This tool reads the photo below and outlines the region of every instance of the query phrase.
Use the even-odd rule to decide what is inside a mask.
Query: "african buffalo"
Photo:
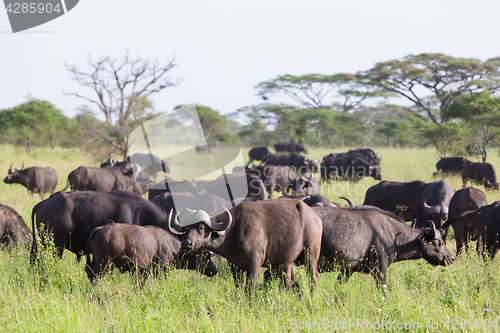
[[[356,206],[347,208],[317,207],[313,209],[321,219],[323,227],[320,257],[318,263],[320,272],[334,271],[340,268],[339,281],[348,280],[351,274],[356,271],[373,274],[378,285],[386,283],[387,268],[394,262],[403,260],[424,258],[433,265],[449,265],[454,262],[454,258],[445,246],[440,233],[430,221],[431,228],[421,230],[413,229],[398,221],[392,213],[370,206]]]
[[[117,158],[113,157],[111,157],[107,159],[106,162],[105,162],[100,165],[101,168],[105,167],[109,167],[116,166],[118,164],[120,164],[120,162]]]
[[[171,172],[170,168],[170,164],[171,160],[170,159],[166,161],[162,160],[153,154],[137,153],[126,158],[133,163],[131,164],[136,164],[142,167],[150,176],[155,177],[158,172],[163,171],[167,173]]]
[[[329,157],[324,159],[321,165],[321,179],[326,180],[339,178],[344,179],[349,179],[355,181],[357,181],[364,177],[372,177],[377,180],[382,180],[381,169],[380,165],[372,165],[363,159],[359,158],[346,156],[347,157]]]
[[[397,215],[402,217],[406,221],[411,221],[416,218],[414,211],[414,204],[417,196],[420,190],[428,184],[422,181],[404,182],[383,181],[373,186],[372,186],[366,191],[365,198],[363,205],[369,205],[378,207],[384,210],[390,211]]]
[[[21,216],[12,208],[8,206],[0,204],[0,244],[13,247],[23,243],[27,243],[31,238],[31,233],[25,222]]]
[[[115,191],[132,191],[135,184],[134,174],[132,169],[127,169],[119,167],[106,167],[104,168],[88,167],[81,166],[71,172],[68,176],[68,184],[72,191],[100,191],[104,192]]]
[[[255,160],[262,161],[266,159],[267,157],[271,155],[271,153],[268,149],[267,147],[255,147],[249,150],[249,163],[250,163]]]
[[[448,173],[452,174],[456,173],[460,173],[464,167],[472,162],[466,159],[467,158],[457,157],[448,157],[446,158],[442,158],[437,162],[436,166],[437,172],[436,174],[440,172],[444,173]]]
[[[461,175],[463,182],[463,187],[466,187],[468,182],[471,181],[474,183],[482,185],[488,190],[493,188],[498,191],[499,187],[498,179],[495,171],[492,165],[488,163],[470,163],[462,169]]]
[[[32,220],[33,240],[37,230],[43,222],[45,232],[49,231],[53,234],[55,247],[60,258],[64,249],[68,249],[77,255],[77,260],[83,255],[89,235],[94,228],[105,224],[111,221],[119,221],[123,223],[142,225],[152,225],[160,227],[164,227],[167,220],[166,216],[152,203],[133,193],[123,192],[59,192],[34,206],[31,215]],[[37,245],[34,241],[32,249],[32,258],[36,258]],[[35,214],[36,216],[36,229],[35,226]],[[42,243],[44,241],[42,232]]]
[[[323,157],[323,161],[330,158],[359,158],[359,159],[367,161],[370,165],[380,165],[381,160],[380,158],[373,150],[369,149],[356,149],[354,150],[349,150],[348,152],[344,153],[332,153]]]
[[[207,190],[207,194],[222,195],[221,193],[227,193],[226,186],[226,181],[233,184],[246,184],[248,191],[245,198],[254,198],[258,200],[267,200],[266,188],[262,178],[252,173],[235,173],[233,174],[228,174],[219,176],[216,180],[212,181],[208,189]],[[239,189],[243,192],[244,189]]]
[[[4,183],[10,184],[14,184],[16,183],[26,187],[31,194],[35,193],[39,193],[40,197],[43,199],[45,193],[48,192],[52,194],[55,190],[58,180],[57,174],[55,170],[51,168],[35,167],[24,169],[24,162],[20,171],[11,165],[8,171],[8,176],[4,179]]]
[[[480,207],[487,205],[487,200],[485,195],[481,190],[469,187],[458,190],[455,194],[454,194],[449,204],[449,219],[458,216],[467,211],[472,211]],[[459,254],[464,244],[467,248],[470,241],[476,239],[477,229],[477,213],[463,218],[456,221],[451,225],[454,229],[454,233],[457,246],[457,255]]]
[[[448,219],[449,207],[450,201],[454,194],[454,191],[443,180],[429,183],[421,189],[416,198],[414,206],[416,222],[415,226],[418,228],[423,228],[426,221],[430,220],[434,222],[437,229],[441,229],[444,222]],[[446,237],[449,229],[446,227],[444,240],[446,243]]]
[[[320,193],[320,187],[318,182],[313,176],[312,172],[309,172],[309,176],[301,175],[297,177],[293,178],[289,175],[290,189],[294,192],[298,194],[316,195]]]
[[[274,145],[274,146],[276,153],[286,152],[293,153],[298,153],[303,152],[307,154],[308,153],[308,149],[307,147],[297,143],[291,142],[284,142],[282,143],[278,143]]]
[[[260,178],[264,185],[266,190],[269,194],[269,198],[273,198],[274,191],[277,191],[286,194],[289,192],[290,178],[294,178],[295,174],[292,168],[285,166],[269,166],[265,165],[267,166],[254,167],[250,169],[247,173],[254,175]]]
[[[168,225],[174,233],[186,233],[181,247],[187,251],[194,251],[202,247],[206,248],[225,257],[230,263],[236,284],[240,278],[242,272],[246,272],[247,280],[247,289],[250,293],[254,291],[259,273],[261,267],[269,267],[280,276],[286,275],[285,285],[288,291],[295,280],[293,265],[299,255],[305,256],[313,287],[317,284],[317,262],[320,250],[322,229],[319,217],[313,210],[300,200],[282,200],[278,199],[265,201],[244,201],[230,210],[213,218],[201,210],[189,211],[178,220],[177,213]]]
[[[122,272],[134,270],[138,270],[141,274],[156,267],[165,269],[171,265],[191,269],[197,269],[198,258],[201,258],[200,263],[205,275],[212,277],[217,273],[217,269],[211,260],[209,252],[197,255],[180,252],[181,242],[176,236],[161,228],[152,226],[145,226],[117,223],[112,223],[97,227],[90,234],[86,248],[87,257],[85,270],[90,281],[92,281],[108,270],[111,263]],[[90,253],[93,253],[93,259],[90,258]]]
[[[165,193],[170,192],[187,192],[195,194],[200,194],[199,190],[195,183],[191,181],[174,181],[169,179],[161,181],[155,185],[149,188],[148,196],[148,200],[151,200],[156,197]]]
[[[287,155],[271,155],[266,158],[265,163],[266,166],[287,166],[293,168],[295,173],[300,173],[300,174],[304,173],[309,170],[308,158],[299,154],[291,154]]]
[[[477,242],[477,247],[478,255],[482,254],[484,256],[489,255],[492,261],[496,258],[500,249],[500,223],[497,222],[500,218],[500,202],[496,201],[489,205],[480,207],[473,211],[468,211],[449,219],[444,225],[444,227],[448,227],[458,220],[465,218],[471,217],[476,220]]]

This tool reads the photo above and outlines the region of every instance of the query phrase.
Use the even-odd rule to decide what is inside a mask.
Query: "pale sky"
[[[65,92],[90,93],[73,81],[64,66],[65,62],[85,68],[87,53],[96,58],[103,56],[121,57],[128,49],[131,55],[153,58],[166,62],[176,55],[178,67],[172,70],[169,77],[184,80],[178,87],[167,89],[153,98],[156,111],[167,111],[179,104],[203,104],[227,114],[241,107],[262,102],[254,88],[258,83],[283,74],[301,75],[311,73],[332,74],[342,72],[353,73],[371,68],[375,63],[404,57],[409,54],[442,53],[456,57],[469,57],[484,60],[500,55],[499,35],[500,31],[500,1],[494,1],[333,1],[253,1],[244,3],[240,1],[183,1],[81,0],[75,8],[60,18],[22,33],[12,34],[5,9],[0,7],[0,109],[12,107],[25,101],[27,95],[50,101],[71,117],[84,100],[61,94]],[[272,98],[267,102],[279,102]]]

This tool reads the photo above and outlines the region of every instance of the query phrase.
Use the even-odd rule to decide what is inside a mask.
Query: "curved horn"
[[[353,202],[348,198],[346,197],[339,197],[339,198],[344,200],[349,204],[349,208],[350,207],[354,206]]]
[[[290,167],[288,174],[288,177],[289,181],[293,181],[295,179],[291,177],[290,178],[290,173],[293,171]]]
[[[252,169],[254,167],[252,163],[252,161],[249,161],[246,166],[245,168],[248,169]]]
[[[227,229],[230,225],[232,222],[232,216],[230,212],[224,207],[222,206],[217,206],[222,208],[225,210],[226,218],[224,222],[223,223],[219,223],[215,222],[211,217],[209,226],[212,230],[217,231],[223,231]]]
[[[13,171],[13,162],[9,168],[9,172],[12,173],[13,173],[14,169]]]
[[[430,235],[432,239],[437,239],[439,238],[438,234],[438,230],[437,232],[434,222],[430,220],[428,220],[425,222],[430,224],[431,231],[430,229]]]
[[[24,170],[24,162],[23,160],[21,170]]]
[[[422,203],[423,208],[427,210],[434,208],[432,207],[434,206],[430,206],[427,204],[427,200],[431,197],[427,197]]]
[[[417,219],[415,218],[412,222],[410,228],[415,229],[416,229],[416,227]]]
[[[306,181],[311,181],[311,180],[313,176],[311,170],[308,170],[309,177],[307,178],[305,178],[302,174],[301,178]]]
[[[173,221],[172,220],[173,209],[171,209],[168,218],[166,222],[168,229],[170,232],[176,235],[184,235],[185,233],[184,229],[180,224],[178,219],[178,215],[180,211],[177,211],[174,217]],[[173,228],[172,226],[172,222],[173,222]]]

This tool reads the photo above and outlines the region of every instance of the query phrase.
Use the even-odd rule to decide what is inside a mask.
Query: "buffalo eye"
[[[204,226],[202,223],[199,227],[198,225],[198,229],[197,227],[198,231],[200,231],[200,232],[204,230]]]

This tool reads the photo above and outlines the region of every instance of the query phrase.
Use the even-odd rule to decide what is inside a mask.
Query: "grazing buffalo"
[[[262,161],[266,159],[267,157],[271,155],[271,153],[268,149],[267,147],[253,147],[249,152],[249,163],[250,163],[255,160]]]
[[[57,174],[55,170],[51,168],[35,167],[24,169],[24,162],[20,171],[11,165],[8,171],[8,175],[4,180],[5,183],[10,184],[19,184],[27,188],[30,194],[39,193],[40,197],[43,199],[45,193],[48,192],[52,194],[55,190],[58,180]]]
[[[470,163],[462,169],[461,175],[463,182],[463,187],[466,187],[468,182],[471,181],[476,184],[483,185],[487,190],[494,189],[497,191],[499,190],[499,185],[497,176],[495,171],[492,165],[488,163]]]
[[[414,211],[414,205],[417,196],[421,189],[428,184],[422,181],[404,182],[383,181],[371,187],[366,192],[365,199],[363,205],[369,205],[378,207],[384,210],[390,211],[404,219],[406,221],[411,221],[416,218]]]
[[[309,176],[302,175],[292,178],[289,174],[290,189],[297,194],[316,195],[320,194],[320,187],[318,182],[313,176],[312,172],[309,172]]]
[[[85,167],[81,166],[71,172],[68,176],[68,184],[72,191],[100,191],[104,192],[115,191],[133,191],[135,184],[134,174],[132,169],[127,169],[119,167],[107,167],[103,168],[89,167]]]
[[[276,153],[288,152],[291,153],[298,153],[303,152],[307,154],[309,149],[305,146],[292,142],[284,142],[282,143],[278,143],[274,145],[274,146]]]
[[[111,221],[119,221],[123,223],[142,225],[152,225],[160,227],[164,227],[167,220],[166,216],[152,203],[133,193],[121,192],[59,192],[34,206],[32,210],[32,225],[33,237],[43,223],[45,232],[49,231],[53,234],[55,247],[60,258],[64,249],[68,249],[77,255],[78,261],[84,253],[88,238],[92,230],[96,227],[104,225]],[[36,258],[37,250],[35,241],[32,248],[32,259]],[[35,214],[36,216],[36,229],[35,226]],[[42,241],[44,241],[42,232]]]
[[[295,176],[294,170],[289,167],[285,166],[269,166],[265,166],[255,167],[249,169],[248,173],[256,176],[260,178],[264,184],[265,188],[269,194],[269,198],[273,198],[274,191],[277,191],[286,194],[289,192],[290,179]]]
[[[174,181],[170,179],[160,181],[158,184],[157,184],[149,188],[148,199],[151,200],[156,197],[165,193],[170,192],[187,192],[195,194],[200,194],[199,189],[193,181]]]
[[[346,157],[328,157],[324,159],[321,165],[321,179],[326,180],[339,178],[344,179],[349,179],[355,181],[357,181],[364,177],[372,177],[377,180],[382,180],[381,169],[380,165],[372,165],[363,159],[354,157],[344,156]]]
[[[294,169],[294,172],[301,174],[307,172],[309,164],[308,163],[309,159],[306,157],[299,154],[290,154],[288,155],[271,155],[266,158],[265,162],[267,166],[288,166]]]
[[[500,218],[500,202],[497,201],[492,204],[480,207],[473,211],[465,212],[448,220],[443,227],[448,227],[460,219],[471,217],[476,219],[477,243],[477,247],[478,255],[483,254],[483,256],[488,255],[490,256],[491,260],[494,260],[500,250],[500,223],[497,222]]]
[[[111,263],[122,272],[134,270],[138,270],[141,274],[154,268],[160,268],[165,269],[171,265],[191,269],[197,269],[198,263],[203,269],[204,274],[211,277],[217,273],[217,269],[211,260],[209,252],[197,255],[180,252],[181,242],[176,236],[161,228],[152,226],[142,226],[118,223],[111,223],[104,226],[96,227],[90,234],[86,249],[87,257],[85,269],[89,280],[92,281],[108,270]],[[90,258],[90,253],[93,253],[93,259]]]
[[[465,166],[471,163],[473,163],[465,158],[459,157],[449,157],[445,158],[442,158],[437,162],[436,166],[437,172],[436,174],[440,172],[445,174],[448,173],[453,174],[460,173]]]
[[[414,206],[416,222],[415,225],[418,228],[423,228],[427,220],[433,221],[438,229],[441,229],[444,222],[448,219],[449,207],[450,201],[454,194],[454,191],[443,180],[429,183],[421,189],[417,196]],[[444,240],[446,241],[446,236],[448,232],[448,228],[446,228]]]
[[[487,200],[485,195],[481,190],[469,187],[468,188],[464,188],[457,191],[452,198],[449,205],[449,220],[466,212],[476,210],[476,209],[487,205]],[[457,246],[457,255],[459,254],[463,246],[469,247],[469,242],[476,239],[478,222],[477,219],[477,214],[473,214],[457,220],[451,225],[454,229],[454,233]]]
[[[181,224],[176,215],[168,225],[172,228],[172,232],[186,233],[181,247],[187,251],[195,251],[202,247],[215,252],[226,258],[230,263],[236,285],[242,276],[241,272],[246,272],[247,280],[247,290],[251,293],[255,288],[259,273],[261,267],[268,267],[275,271],[278,276],[286,276],[285,283],[288,291],[296,278],[293,267],[294,262],[300,255],[305,257],[314,289],[317,279],[317,262],[320,250],[322,229],[319,217],[313,210],[300,200],[282,200],[278,199],[265,201],[245,201],[234,207],[229,211],[212,218],[205,212],[201,210],[188,212],[181,217]]]
[[[27,243],[31,238],[31,233],[25,222],[21,216],[12,208],[8,206],[0,204],[0,243],[6,246],[10,246],[14,247],[20,244]]]
[[[380,158],[373,150],[369,149],[356,149],[354,150],[350,150],[346,153],[332,153],[323,157],[323,162],[327,159],[334,158],[359,158],[359,159],[367,161],[370,165],[380,165],[381,160]]]
[[[403,260],[424,258],[433,265],[449,265],[454,262],[454,258],[445,246],[440,233],[430,220],[431,227],[423,230],[413,229],[398,221],[392,213],[370,206],[356,206],[347,208],[318,207],[313,209],[321,219],[323,227],[320,257],[318,263],[320,272],[334,271],[340,268],[339,281],[347,280],[354,271],[372,274],[378,285],[386,283],[387,268],[394,262]]]

